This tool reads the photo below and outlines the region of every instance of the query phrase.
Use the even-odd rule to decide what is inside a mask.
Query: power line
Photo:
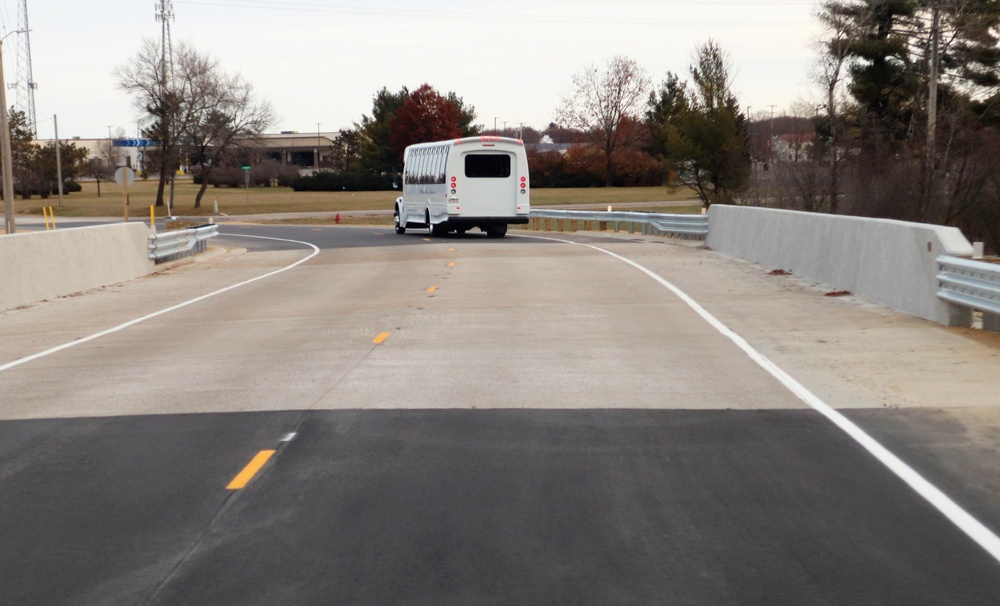
[[[726,21],[717,17],[692,19],[674,17],[651,18],[647,15],[622,16],[566,14],[496,13],[418,9],[380,8],[367,6],[337,5],[275,0],[176,0],[180,4],[217,7],[316,13],[322,13],[405,18],[500,21],[527,22],[549,22],[559,24],[569,23],[603,25],[691,25],[695,24],[734,25],[763,25],[779,27],[811,24],[811,21],[777,21],[767,18],[754,22],[743,20]],[[773,0],[769,2],[758,2],[758,5],[775,6],[804,6],[812,3],[801,0]],[[740,2],[732,0],[723,0],[719,2],[705,2],[713,7],[734,6],[745,6]],[[691,6],[689,1],[662,2],[682,6]]]

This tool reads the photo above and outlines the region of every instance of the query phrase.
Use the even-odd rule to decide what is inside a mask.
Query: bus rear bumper
[[[530,219],[526,216],[510,216],[488,217],[460,217],[450,216],[445,223],[446,223],[449,229],[465,229],[477,227],[483,228],[502,225],[519,224],[527,224]]]

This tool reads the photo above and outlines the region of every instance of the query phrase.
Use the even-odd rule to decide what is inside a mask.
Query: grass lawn
[[[180,216],[209,216],[213,214],[214,202],[218,202],[219,211],[228,215],[310,212],[330,212],[380,210],[390,210],[398,193],[393,191],[371,192],[294,192],[289,188],[250,188],[248,204],[247,190],[239,188],[207,188],[200,209],[193,208],[198,187],[188,179],[177,179],[173,214]],[[691,200],[693,211],[683,207],[670,207],[669,212],[700,212],[700,205],[691,191],[662,187],[642,188],[532,189],[531,202],[535,206],[585,204],[612,205],[633,202],[671,202]],[[113,182],[101,182],[99,196],[96,182],[83,182],[81,192],[64,195],[63,207],[59,207],[57,195],[46,199],[35,197],[28,200],[15,200],[17,214],[42,215],[42,207],[53,207],[56,217],[113,217],[123,215],[123,190]],[[155,180],[135,181],[129,189],[129,216],[133,218],[149,218],[149,208],[155,201],[157,184]],[[166,207],[156,207],[156,216],[166,215]]]

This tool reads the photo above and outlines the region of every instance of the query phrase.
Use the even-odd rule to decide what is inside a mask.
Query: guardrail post
[[[984,312],[982,317],[983,321],[982,325],[983,329],[995,332],[1000,332],[1000,315],[991,314],[991,313]]]

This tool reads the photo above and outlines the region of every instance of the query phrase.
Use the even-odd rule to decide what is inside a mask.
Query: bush
[[[346,171],[337,173],[329,172],[323,172],[304,177],[300,177],[291,183],[291,188],[295,191],[384,191],[393,189],[392,177],[388,175],[377,175],[361,171]]]
[[[576,145],[565,151],[528,151],[528,160],[532,186],[536,188],[577,188],[600,187],[605,185],[605,159],[602,151],[592,146]],[[612,163],[614,172],[613,187],[650,186],[662,185],[666,179],[666,173],[661,163],[645,152],[634,149],[623,149],[612,153]]]
[[[299,177],[298,170],[292,166],[282,166],[280,162],[272,160],[267,160],[252,166],[250,172],[250,187],[269,187],[274,185],[286,187]],[[214,187],[228,187],[241,188],[246,186],[245,174],[241,167],[229,166],[219,166],[211,170],[208,177],[208,184]],[[201,171],[195,170],[193,174],[193,180],[195,184],[202,184],[205,177]]]
[[[82,186],[74,180],[68,180],[63,182],[63,193],[65,194],[78,192],[82,191]],[[58,195],[58,191],[57,184],[53,184],[52,191],[52,195]]]

